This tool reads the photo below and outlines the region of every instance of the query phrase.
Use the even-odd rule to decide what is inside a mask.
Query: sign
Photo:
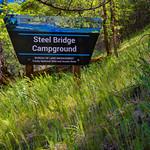
[[[96,18],[74,18],[74,19],[62,17],[34,17],[15,15],[7,15],[4,20],[9,34],[16,53],[20,63],[25,65],[30,64],[45,65],[43,64],[66,65],[85,65],[89,63],[95,45],[100,31],[100,27],[101,20]]]

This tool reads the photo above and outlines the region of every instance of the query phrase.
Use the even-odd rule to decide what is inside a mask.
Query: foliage
[[[150,81],[149,77],[150,73],[150,65],[149,61],[150,55],[150,34],[145,34],[141,39],[141,45],[142,45],[141,47],[146,50],[146,52],[144,56],[142,57],[141,57],[140,61],[142,74],[140,75],[139,82],[145,86],[149,89],[150,89]],[[146,41],[148,42],[145,42]]]
[[[82,16],[91,17],[101,17],[103,18],[102,8],[101,7],[97,9],[89,11],[71,12],[59,10],[46,6],[34,0],[27,0],[27,1],[21,4],[21,5],[13,3],[11,4],[0,6],[3,7],[4,13],[1,13],[0,18],[1,18],[0,23],[0,40],[2,41],[6,60],[6,64],[10,73],[13,75],[18,76],[20,73],[23,74],[24,70],[22,66],[20,66],[17,60],[10,41],[4,25],[2,19],[7,12],[20,14],[37,15],[42,15],[53,16],[58,15],[74,17]],[[149,5],[147,5],[147,1],[140,0],[138,3],[138,1],[134,2],[129,0],[122,1],[118,0],[112,0],[115,4],[115,17],[116,23],[114,28],[116,32],[117,42],[118,44],[120,41],[120,39],[128,36],[136,29],[136,25],[143,21],[143,25],[142,27],[149,23],[148,20],[150,20],[149,17]],[[75,8],[88,8],[92,6],[94,7],[98,5],[100,1],[96,0],[90,1],[84,0],[80,1],[80,2],[76,0],[71,1],[69,0],[69,4],[68,1],[60,0],[58,1],[53,2],[53,3],[59,6],[66,8],[66,7]],[[113,37],[112,29],[112,25],[110,9],[110,4],[106,5],[108,17],[107,20],[106,25],[108,28],[108,32],[109,44],[113,45],[112,44],[112,35]],[[135,17],[137,13],[142,13],[144,10],[144,16],[139,18]],[[103,41],[103,36],[102,34],[100,41],[100,42]],[[144,20],[139,20],[142,19]]]
[[[150,84],[149,75],[150,71],[149,66],[149,40],[142,35],[150,33],[150,28],[148,27],[130,40],[126,40],[120,47],[120,57],[107,57],[103,62],[91,65],[82,70],[81,83],[80,87],[75,83],[71,74],[63,74],[50,76],[48,75],[37,77],[31,81],[27,78],[17,79],[7,86],[1,88],[0,95],[0,149],[22,149],[26,150],[39,149],[80,149],[82,150],[87,149],[91,150],[102,149],[150,149],[150,107],[149,102]],[[0,16],[0,39],[3,43],[6,61],[8,68],[11,73],[16,75],[22,68],[18,63],[2,20],[7,11],[19,14],[42,15],[59,15],[75,17],[82,16],[96,17],[102,15],[102,8],[90,11],[81,11],[77,13],[66,12],[48,7],[34,0],[29,0],[21,5],[16,4],[12,4],[2,7],[5,11]],[[141,12],[146,8],[146,15],[149,9],[149,4],[147,7],[147,1],[141,0],[134,3],[136,1],[126,0],[122,1],[118,0],[113,0],[115,3],[115,17],[118,22],[115,28],[121,32],[123,38],[129,35],[132,30],[139,21],[134,19],[137,13]],[[83,0],[82,2],[74,0],[70,7],[78,8],[91,7],[91,1]],[[107,24],[110,40],[112,36],[110,5],[106,5],[108,17]],[[61,0],[56,1],[63,7],[68,7],[67,1]],[[148,22],[147,16],[140,19],[144,22],[143,28]],[[93,0],[93,5],[96,6],[99,1]]]
[[[15,13],[15,12],[19,14],[20,12],[20,5],[13,3],[15,4],[10,4],[6,6],[3,6],[3,11],[0,15],[0,41],[1,41],[3,45],[5,61],[5,65],[6,65],[8,70],[12,75],[13,76],[18,76],[19,73],[22,68],[23,68],[19,63],[17,59],[13,48],[8,34],[4,24],[3,19],[8,12],[11,13]]]
[[[50,76],[47,75],[38,77],[31,81],[28,79],[20,79],[1,90],[0,95],[1,102],[0,105],[0,143],[1,149],[60,149],[90,149],[90,150],[114,148],[119,149],[149,149],[150,131],[149,119],[150,113],[149,97],[146,99],[138,99],[134,94],[134,87],[139,86],[139,78],[142,73],[139,61],[141,57],[145,56],[147,51],[144,50],[139,43],[141,36],[150,32],[149,26],[143,33],[133,38],[129,41],[125,41],[122,45],[120,50],[123,50],[119,58],[114,57],[108,58],[100,64],[95,64],[83,69],[80,88],[76,85],[71,74],[65,74]]]
[[[150,14],[150,5],[147,0],[140,0],[136,1],[138,0],[132,1],[126,0],[126,2],[125,0],[123,4],[122,2],[121,8],[122,12],[121,15],[120,13],[121,17],[120,25],[123,25],[123,27],[121,31],[122,35],[123,38],[129,36],[130,34],[135,32],[143,28],[150,23],[149,12]]]

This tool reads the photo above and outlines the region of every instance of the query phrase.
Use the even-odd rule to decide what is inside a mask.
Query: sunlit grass
[[[140,38],[143,34],[149,33],[149,28],[141,34],[135,37],[129,41],[125,41],[122,45],[121,49],[123,50],[118,59],[114,56],[106,58],[105,60],[99,63],[93,64],[83,69],[81,77],[81,84],[79,87],[75,82],[71,73],[65,74],[49,76],[50,75],[40,76],[31,81],[28,78],[20,79],[1,90],[0,95],[0,149],[48,149],[56,149],[56,147],[67,149],[90,149],[88,150],[102,149],[107,146],[113,146],[120,149],[133,149],[140,150],[143,148],[149,148],[148,141],[150,138],[150,129],[145,116],[150,115],[150,105],[146,100],[135,105],[132,101],[132,97],[128,96],[128,92],[130,92],[130,88],[139,85],[139,78],[142,73],[139,62],[141,56],[145,55],[145,51],[138,42]],[[137,122],[135,115],[137,108],[142,112],[142,116],[145,117],[145,121],[141,124]],[[123,95],[122,91],[127,91],[125,96]]]

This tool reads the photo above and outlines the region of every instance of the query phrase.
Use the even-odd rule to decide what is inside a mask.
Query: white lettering
[[[66,37],[53,37],[53,43],[60,43],[69,44],[67,45],[75,44],[76,40],[74,39],[73,39]]]
[[[47,38],[35,36],[33,38],[33,42],[36,43],[51,43],[51,37],[47,37]]]
[[[35,45],[32,46],[32,51],[36,52],[40,52],[55,53],[76,53],[77,51],[77,46],[71,47],[43,47]]]

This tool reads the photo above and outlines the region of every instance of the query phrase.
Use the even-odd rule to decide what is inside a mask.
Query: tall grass
[[[148,100],[133,100],[131,92],[132,87],[136,87],[142,82],[141,77],[143,73],[139,61],[141,57],[145,57],[147,51],[141,48],[139,42],[142,35],[150,32],[150,28],[148,28],[143,33],[122,44],[120,56],[119,58],[113,57],[109,57],[100,63],[90,65],[82,70],[81,83],[80,88],[76,85],[71,74],[64,74],[51,76],[47,75],[38,77],[31,81],[28,78],[20,79],[1,90],[0,95],[0,149],[34,149],[67,149],[71,150],[76,149],[86,150],[107,149],[111,148],[120,149],[134,149],[138,150],[150,148],[149,142],[150,138],[150,126],[148,121],[150,114],[150,106]]]

